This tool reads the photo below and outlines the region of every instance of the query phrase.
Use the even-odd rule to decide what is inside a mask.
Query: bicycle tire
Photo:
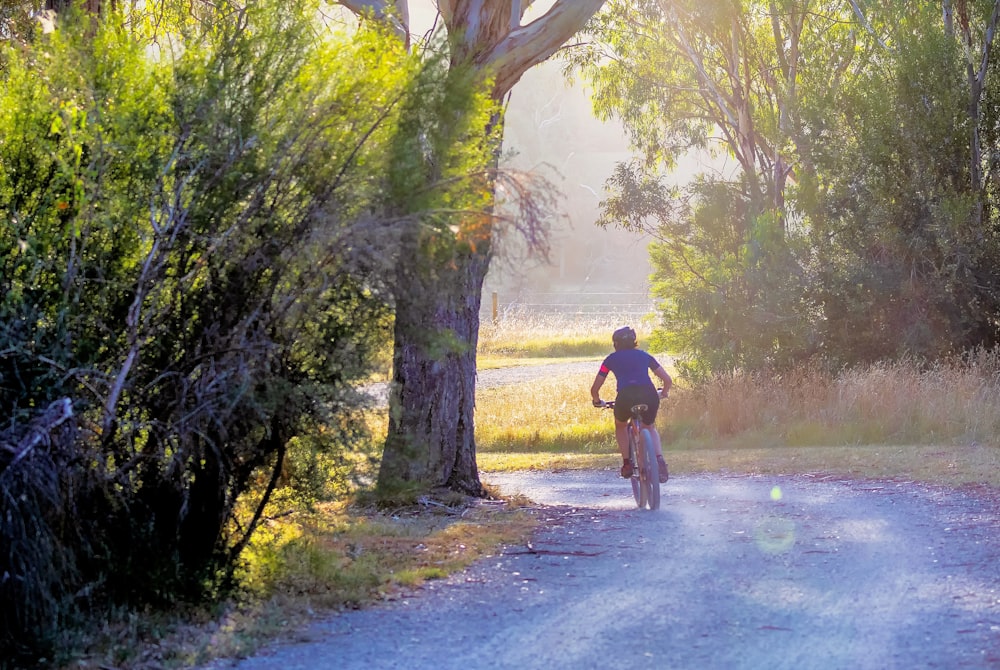
[[[637,506],[641,509],[646,505],[646,499],[645,492],[641,484],[640,476],[641,462],[639,459],[639,450],[634,430],[630,426],[628,434],[630,459],[633,465],[633,474],[630,478],[630,482],[632,487],[633,496]]]
[[[658,467],[653,438],[649,429],[643,429],[641,434],[644,465],[643,474],[644,480],[643,485],[647,492],[646,503],[650,510],[658,510],[660,505],[660,487]]]

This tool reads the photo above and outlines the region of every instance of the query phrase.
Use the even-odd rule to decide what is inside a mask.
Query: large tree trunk
[[[397,279],[406,292],[397,302],[395,329],[394,380],[390,401],[390,423],[378,483],[381,491],[392,491],[401,484],[430,488],[443,486],[479,497],[484,491],[478,476],[474,435],[476,357],[482,284],[491,260],[488,243],[458,252],[447,267],[428,268],[421,262],[419,244],[411,244],[403,254]],[[452,60],[455,65],[473,64],[485,78],[494,76],[493,97],[500,102],[528,68],[548,58],[581,28],[603,4],[605,0],[557,0],[543,16],[522,27],[521,18],[530,1],[490,0],[438,0],[438,4],[449,38]],[[401,1],[351,0],[377,10],[389,4],[401,5]]]
[[[394,369],[389,430],[378,482],[380,490],[391,491],[402,485],[415,485],[422,488],[442,486],[474,496],[484,495],[476,462],[474,436],[476,357],[482,284],[489,265],[488,253],[481,250],[464,252],[451,267],[443,268],[422,268],[420,263],[401,262],[397,278],[407,286],[408,299],[399,303],[395,318]]]

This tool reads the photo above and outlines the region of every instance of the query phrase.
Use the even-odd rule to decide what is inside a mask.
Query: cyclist
[[[661,397],[649,376],[649,370],[663,382],[663,397],[667,397],[672,385],[672,378],[652,355],[638,348],[636,333],[631,327],[625,326],[614,331],[612,338],[615,351],[604,359],[591,388],[592,401],[596,408],[605,405],[598,394],[609,373],[614,373],[617,385],[617,394],[614,410],[616,440],[623,459],[621,474],[622,478],[630,478],[635,468],[629,457],[627,422],[630,417],[631,407],[637,404],[647,404],[647,410],[641,414],[642,428],[649,428],[653,439],[658,462],[660,483],[668,481],[668,467],[663,458],[660,437],[654,425]]]

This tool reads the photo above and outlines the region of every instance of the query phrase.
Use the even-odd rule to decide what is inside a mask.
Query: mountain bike
[[[659,469],[653,439],[649,428],[642,428],[641,413],[649,409],[647,404],[638,404],[631,407],[631,415],[627,423],[627,427],[630,459],[633,465],[633,473],[630,479],[634,498],[639,509],[647,508],[657,510],[660,504],[660,492]],[[615,401],[605,401],[601,407],[614,409]]]

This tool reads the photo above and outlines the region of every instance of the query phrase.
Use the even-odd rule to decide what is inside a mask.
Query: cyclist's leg
[[[623,463],[620,475],[625,478],[630,477],[636,464],[632,463],[630,459],[630,454],[628,428],[629,409],[626,407],[627,401],[620,393],[616,399],[614,411],[616,443],[617,442]]]
[[[665,483],[669,477],[669,470],[664,458],[660,434],[655,426],[655,421],[659,406],[659,397],[655,389],[649,388],[646,392],[646,402],[648,405],[647,411],[642,414],[642,427],[649,432],[652,444],[659,468],[659,479],[660,483]]]
[[[629,429],[627,423],[616,420],[615,425],[616,439],[622,459],[622,466],[620,473],[623,478],[627,478],[631,477],[637,464],[632,462],[629,440]]]
[[[618,421],[616,418],[615,423],[615,435],[618,446],[623,459],[624,460],[629,458],[629,451],[627,422]]]
[[[655,450],[656,456],[662,457],[663,455],[659,432],[653,424],[646,424],[644,421],[642,427],[649,430],[651,435]]]
[[[659,434],[655,427],[655,420],[658,412],[659,404],[659,396],[655,389],[649,388],[644,393],[642,401],[648,406],[647,410],[642,414],[642,428],[649,429],[654,443],[656,456],[663,457],[662,448]]]

